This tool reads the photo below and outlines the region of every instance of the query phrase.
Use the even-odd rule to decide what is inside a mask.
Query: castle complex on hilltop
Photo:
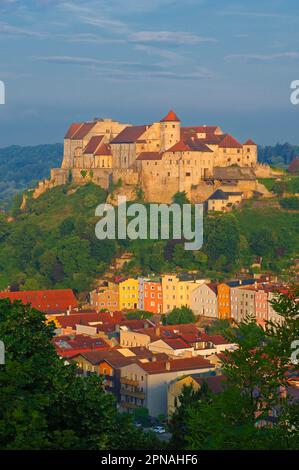
[[[51,180],[40,183],[36,196],[49,187],[65,184],[69,181],[80,183],[91,181],[107,189],[110,185],[121,180],[123,192],[128,194],[128,189],[137,187],[143,190],[145,200],[149,202],[170,202],[174,194],[179,191],[185,191],[192,201],[199,202],[210,199],[214,192],[219,189],[226,194],[237,193],[249,197],[257,190],[257,183],[255,171],[257,163],[257,145],[250,139],[242,144],[229,134],[223,133],[220,127],[203,125],[184,127],[175,113],[171,110],[163,119],[148,125],[135,125],[124,124],[108,119],[96,119],[91,122],[73,123],[67,131],[64,141],[64,153],[61,168],[51,170]]]

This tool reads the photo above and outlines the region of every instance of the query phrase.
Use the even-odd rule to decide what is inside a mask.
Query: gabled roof
[[[138,126],[129,126],[123,129],[111,142],[112,144],[123,143],[135,143],[144,132],[146,131],[147,127],[146,125],[140,125]]]
[[[95,125],[97,123],[93,122],[86,122],[85,124],[84,122],[72,136],[71,138],[75,140],[82,140],[91,130]]]
[[[207,360],[200,356],[195,357],[178,359],[170,359],[166,361],[162,361],[160,360],[143,363],[139,362],[139,366],[145,371],[149,374],[164,374],[169,372],[180,371],[184,372],[184,371],[200,369],[211,368],[216,367]]]
[[[104,143],[100,145],[95,152],[95,155],[99,156],[106,155],[112,155],[111,150],[111,148],[109,144]]]
[[[73,357],[83,352],[94,350],[106,350],[110,347],[103,338],[98,337],[94,338],[87,335],[81,334],[75,335],[66,335],[56,336],[52,339],[52,343],[54,344],[57,354],[63,357]]]
[[[179,337],[177,338],[170,338],[164,337],[156,340],[158,341],[160,340],[167,344],[170,348],[174,350],[190,348],[191,346],[183,339]]]
[[[252,139],[248,139],[244,144],[245,145],[256,145],[254,141]]]
[[[219,147],[222,148],[243,148],[241,144],[233,137],[229,134],[226,134],[219,144]]]
[[[24,304],[30,303],[32,307],[44,313],[52,314],[61,312],[65,312],[69,307],[76,307],[78,306],[76,297],[71,289],[59,289],[55,290],[43,290],[29,291],[7,292],[0,292],[0,299],[8,298],[11,302],[19,300]]]
[[[162,158],[162,154],[158,152],[142,152],[137,156],[136,160],[140,161],[145,160],[161,160]]]
[[[104,137],[103,135],[99,136],[95,136],[91,137],[91,138],[86,146],[83,151],[84,154],[94,154],[97,148],[98,148],[102,141]]]
[[[210,200],[226,200],[230,197],[228,196],[240,195],[240,196],[244,193],[240,192],[225,192],[220,189],[218,189],[207,199]]]
[[[213,152],[208,146],[199,139],[194,139],[190,138],[187,140],[182,139],[171,147],[171,148],[167,149],[167,152],[182,152],[186,151],[207,152]]]
[[[170,110],[165,117],[160,120],[160,122],[180,122],[180,120],[173,110]]]
[[[73,134],[78,131],[78,130],[82,125],[82,123],[72,123],[69,128],[64,138],[67,139],[68,139],[72,138]]]

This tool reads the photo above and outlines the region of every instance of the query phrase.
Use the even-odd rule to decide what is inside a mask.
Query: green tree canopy
[[[159,448],[159,444],[151,434],[143,434],[132,425],[131,418],[128,414],[120,415],[116,410],[114,397],[103,390],[101,378],[94,374],[88,377],[78,376],[74,365],[65,365],[64,360],[58,357],[52,344],[54,325],[46,322],[43,314],[18,302],[12,304],[6,299],[0,301],[0,338],[4,342],[6,351],[5,365],[0,366],[0,381],[1,385],[0,404],[0,448],[8,450],[25,449],[41,449],[45,450],[60,449],[105,450],[134,448],[139,449]]]

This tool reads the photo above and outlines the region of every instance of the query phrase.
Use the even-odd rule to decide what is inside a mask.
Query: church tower
[[[174,111],[171,110],[160,122],[161,130],[161,151],[164,151],[170,148],[178,142],[180,141],[180,120],[177,116]]]

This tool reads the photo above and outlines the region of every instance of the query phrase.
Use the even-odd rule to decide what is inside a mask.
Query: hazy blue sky
[[[160,119],[172,107],[185,124],[217,124],[241,140],[250,137],[263,144],[288,141],[299,144],[299,107],[290,104],[290,81],[299,78],[299,0],[150,0],[59,0],[0,0],[0,78],[6,85],[6,104],[0,107],[0,145],[49,143],[61,141],[70,121],[87,120],[96,117],[111,117],[122,121],[142,124]]]

